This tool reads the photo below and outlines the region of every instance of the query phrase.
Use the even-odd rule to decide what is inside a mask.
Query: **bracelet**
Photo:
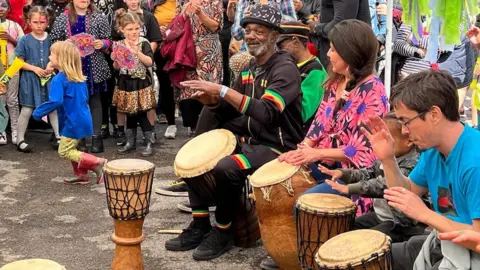
[[[224,98],[226,94],[229,89],[228,87],[223,85],[221,91],[219,95],[220,95],[220,97]]]

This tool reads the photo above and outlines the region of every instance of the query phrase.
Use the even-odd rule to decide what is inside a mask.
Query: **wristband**
[[[222,87],[221,91],[219,95],[220,95],[220,97],[224,98],[226,94],[229,89],[227,86],[222,86]]]

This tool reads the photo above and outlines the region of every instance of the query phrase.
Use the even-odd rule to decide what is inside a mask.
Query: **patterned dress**
[[[386,95],[384,86],[378,78],[372,76],[356,88],[349,92],[347,97],[345,106],[337,112],[334,112],[336,101],[336,84],[332,84],[318,110],[306,137],[315,143],[315,148],[322,149],[341,148],[348,159],[343,162],[322,161],[323,164],[329,167],[339,167],[345,169],[351,169],[368,168],[372,166],[376,158],[371,147],[370,143],[364,134],[360,130],[363,122],[368,116],[377,115],[383,118],[388,112],[388,100]],[[361,198],[359,199],[353,198],[359,206],[359,214],[364,213],[370,209],[373,201],[372,199]]]
[[[222,0],[199,0],[204,13],[212,19],[219,23],[217,31],[213,32],[208,29],[200,20],[196,14],[190,18],[191,22],[196,52],[197,62],[196,71],[187,72],[186,76],[186,80],[194,80],[199,79],[220,84],[223,79],[223,70],[222,49],[219,37],[219,33],[222,28],[223,20],[223,5]],[[181,93],[180,99],[188,99],[194,92],[188,88],[185,88]],[[188,3],[189,0],[184,1],[186,2],[177,1],[177,13],[180,13],[184,4]]]

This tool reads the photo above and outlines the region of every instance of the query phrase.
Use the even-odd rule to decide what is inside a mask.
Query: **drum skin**
[[[279,265],[280,269],[289,269],[287,270],[301,269],[298,262],[297,251],[297,241],[295,220],[294,211],[295,200],[306,190],[314,186],[315,182],[311,176],[302,168],[291,177],[291,184],[294,192],[293,196],[288,193],[286,188],[280,184],[273,185],[269,195],[270,201],[265,200],[261,188],[253,187],[256,203],[256,207],[257,215],[259,219],[261,235],[264,246],[269,254],[275,262]],[[305,175],[308,175],[308,180],[305,179]]]
[[[325,243],[318,251],[315,258],[319,270],[332,270],[336,269],[343,270],[392,270],[391,243],[391,239],[386,235],[378,231],[372,230],[357,230],[345,233],[334,237]]]
[[[65,268],[61,265],[53,261],[44,259],[25,259],[27,260],[22,260],[13,262],[3,266],[4,267],[0,267],[0,270],[65,270]]]
[[[330,194],[319,194],[304,194],[298,199],[296,204],[297,214],[297,218],[296,223],[297,227],[298,253],[300,264],[304,269],[315,269],[315,255],[320,247],[331,238],[342,233],[350,231],[353,227],[357,207],[352,200],[341,196]]]

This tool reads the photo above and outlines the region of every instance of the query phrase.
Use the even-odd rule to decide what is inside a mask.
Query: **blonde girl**
[[[119,70],[119,76],[117,80],[117,86],[114,92],[112,101],[112,105],[117,107],[119,125],[122,125],[121,121],[127,116],[127,128],[126,135],[127,141],[124,147],[118,151],[121,153],[127,153],[136,150],[136,139],[137,123],[139,123],[144,135],[146,142],[146,147],[142,154],[144,156],[150,156],[154,154],[154,138],[152,126],[147,117],[147,112],[156,106],[155,92],[153,89],[153,81],[147,69],[153,65],[153,52],[150,43],[144,38],[140,36],[140,30],[143,24],[142,20],[138,14],[133,12],[128,12],[123,9],[116,10],[116,27],[123,35],[125,39],[114,44],[113,48],[118,45],[127,46],[134,55],[135,67],[131,69],[120,67],[119,63],[114,62],[113,67]]]
[[[81,139],[93,135],[93,125],[88,103],[89,99],[89,94],[85,77],[82,71],[82,64],[80,55],[78,49],[71,43],[67,41],[60,41],[51,46],[50,64],[60,72],[52,79],[49,101],[37,107],[33,113],[33,117],[37,120],[57,109],[62,113],[60,117],[61,135],[59,150],[58,150],[60,157],[70,160],[74,171],[74,178],[64,180],[64,184],[88,184],[90,181],[88,174],[89,170],[95,172],[97,177],[97,183],[101,183],[104,163],[105,164],[106,160],[89,154],[78,151],[77,147]]]

